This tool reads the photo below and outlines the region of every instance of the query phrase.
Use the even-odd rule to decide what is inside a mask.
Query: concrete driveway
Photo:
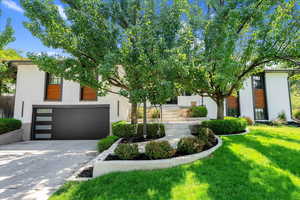
[[[11,200],[15,199],[22,200],[42,200],[46,199],[73,174],[76,170],[89,161],[94,157],[92,152],[96,150],[96,145],[97,141],[83,141],[33,141],[23,142],[7,145],[0,146],[0,200]]]

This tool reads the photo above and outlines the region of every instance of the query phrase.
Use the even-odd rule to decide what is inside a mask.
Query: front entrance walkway
[[[58,187],[64,183],[66,179],[72,175],[76,169],[93,158],[96,150],[96,141],[87,140],[85,141],[80,140],[76,141],[34,141],[22,142],[14,144],[0,146],[0,200],[46,200]]]

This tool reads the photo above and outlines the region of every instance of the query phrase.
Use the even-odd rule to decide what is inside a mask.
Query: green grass
[[[224,145],[208,158],[170,169],[147,171],[137,171],[122,173],[113,173],[83,183],[71,182],[67,183],[50,198],[50,200],[151,200],[165,200],[169,199],[180,200],[263,200],[286,200],[284,199],[296,200],[300,200],[300,128],[282,127],[254,126],[249,134],[241,136],[222,137]]]

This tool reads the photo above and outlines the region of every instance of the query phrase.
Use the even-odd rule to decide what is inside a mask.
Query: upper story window
[[[45,100],[52,101],[60,101],[62,98],[62,78],[57,77],[48,73],[46,73],[46,78],[45,95]]]
[[[97,101],[97,91],[95,89],[85,86],[81,86],[80,99],[82,101]]]

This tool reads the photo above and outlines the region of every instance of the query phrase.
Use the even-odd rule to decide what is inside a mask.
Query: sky
[[[26,56],[27,53],[30,52],[36,53],[45,52],[49,54],[53,54],[61,52],[61,51],[49,48],[43,45],[40,40],[36,38],[23,26],[23,22],[28,20],[24,15],[24,11],[20,5],[19,0],[1,0],[0,7],[1,11],[0,24],[0,30],[2,30],[5,25],[8,18],[11,18],[12,22],[12,25],[15,32],[14,36],[16,40],[8,45],[8,48],[11,48],[16,50],[20,52],[22,56]],[[64,15],[63,11],[63,7],[57,2],[58,7],[59,6],[61,13],[62,17]]]

